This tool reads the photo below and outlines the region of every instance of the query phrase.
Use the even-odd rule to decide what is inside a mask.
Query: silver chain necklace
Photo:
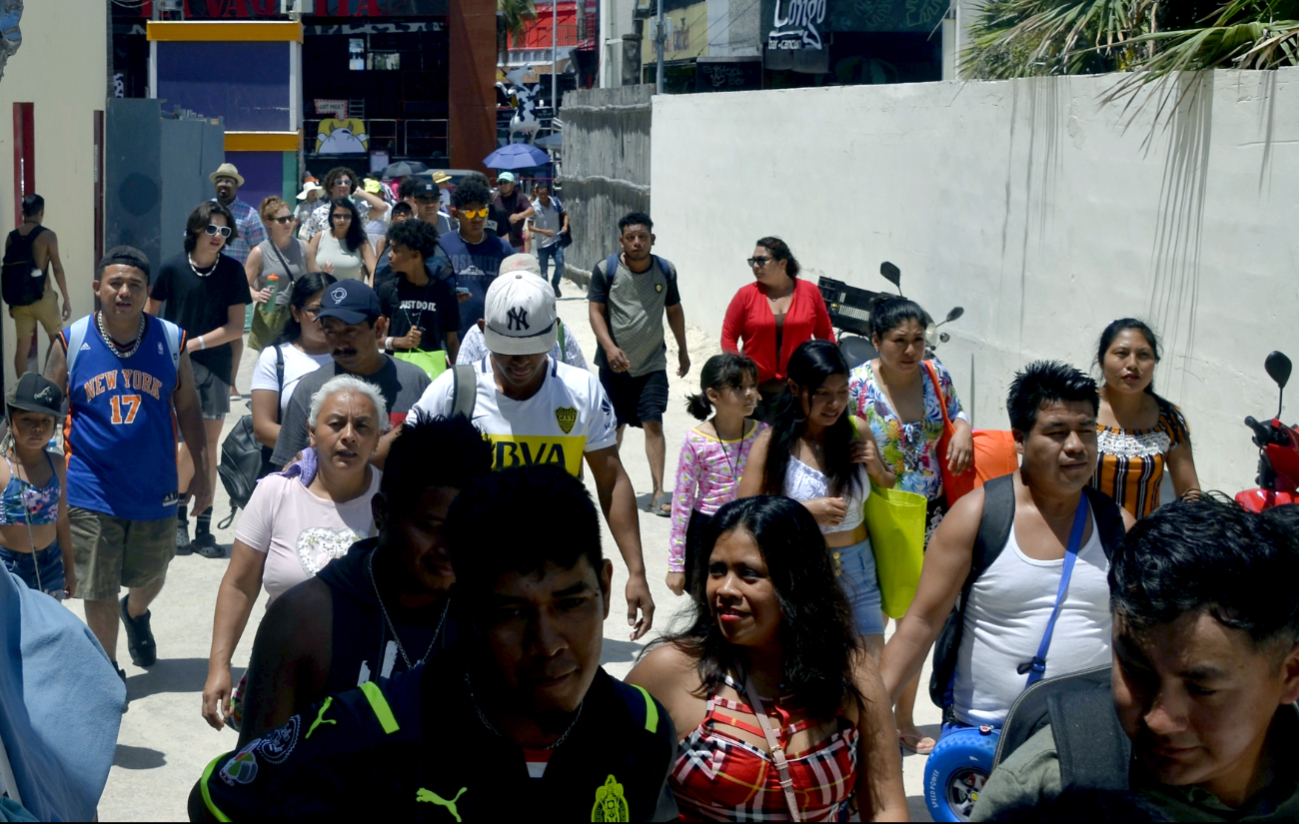
[[[498,737],[503,739],[510,740],[492,725],[480,708],[474,696],[469,671],[465,671],[465,684],[472,704],[480,721],[486,729]],[[565,742],[579,721],[584,703],[584,700],[578,707],[573,720],[568,727],[554,743],[540,749],[544,751],[555,750]]]
[[[134,355],[142,343],[147,321],[145,316],[142,312],[136,338],[130,349],[123,352],[107,331],[102,311],[96,313],[97,328],[109,349],[122,359],[127,359]]]
[[[187,255],[187,259],[190,266],[195,275],[201,278],[209,277],[214,271],[220,259],[219,253],[217,258],[209,268],[207,272],[200,272],[192,258],[192,256]]]
[[[379,592],[373,570],[373,558],[377,552],[377,548],[367,556],[367,572],[387,627],[392,634],[398,650],[408,670],[413,669],[415,665],[422,664],[426,661],[438,639],[449,610],[450,596],[444,596],[444,608],[429,645],[424,655],[413,664],[408,656],[392,621],[386,611],[383,600]]]

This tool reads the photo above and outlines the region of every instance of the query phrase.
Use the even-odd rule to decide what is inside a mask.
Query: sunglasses
[[[232,178],[225,177],[221,177],[216,179],[215,183],[218,185],[225,185],[236,186],[238,185],[237,181]]]
[[[281,225],[285,225],[289,223],[294,219],[291,215],[289,216],[279,216],[271,218],[271,222],[272,221]]]
[[[332,221],[339,222],[348,222],[352,220],[352,216],[349,214],[334,214],[330,216]]]
[[[746,259],[749,266],[764,266],[773,259],[769,257],[753,257]]]
[[[459,216],[466,219],[485,218],[489,215],[489,208],[485,207],[477,210],[457,210],[458,217]]]
[[[340,185],[345,185],[350,187],[353,182],[349,179],[345,178],[341,178],[336,180],[334,185],[336,187]]]
[[[315,305],[303,307],[303,313],[313,318],[314,318],[318,315],[322,308],[321,304],[315,304]]]
[[[219,226],[213,224],[209,224],[205,229],[205,233],[210,236],[214,236],[220,234],[222,238],[226,239],[230,238],[232,231],[231,227]]]

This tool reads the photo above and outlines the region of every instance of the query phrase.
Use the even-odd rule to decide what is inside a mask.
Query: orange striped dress
[[[1099,461],[1090,485],[1106,493],[1136,518],[1144,517],[1160,505],[1160,491],[1168,452],[1178,444],[1189,443],[1189,431],[1179,407],[1160,399],[1160,418],[1154,428],[1143,430],[1127,430],[1098,425]]]

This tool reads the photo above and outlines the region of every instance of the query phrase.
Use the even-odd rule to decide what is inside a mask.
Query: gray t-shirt
[[[637,377],[665,370],[667,365],[663,318],[665,308],[680,304],[675,266],[654,255],[650,268],[641,273],[631,272],[619,255],[617,269],[611,281],[606,270],[608,259],[601,260],[594,268],[588,289],[588,300],[605,306],[604,316],[614,342],[626,355],[630,364],[628,375]],[[608,361],[602,347],[597,347],[596,362],[599,367],[607,369]]]
[[[261,271],[257,283],[257,289],[266,288],[267,278],[272,273],[280,278],[280,292],[286,295],[291,294],[291,284],[307,271],[306,256],[306,244],[295,238],[291,238],[288,247],[280,250],[269,238],[257,246],[261,251],[262,259]]]
[[[311,444],[307,422],[312,396],[329,380],[338,375],[349,374],[334,361],[301,378],[282,418],[282,425],[271,462],[278,467],[284,466],[299,452]],[[384,355],[385,365],[372,375],[358,377],[376,386],[387,404],[389,421],[394,426],[402,423],[431,381],[425,371],[410,363]]]

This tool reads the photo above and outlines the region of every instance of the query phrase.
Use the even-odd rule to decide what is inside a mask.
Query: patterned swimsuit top
[[[780,775],[770,753],[719,728],[732,727],[763,738],[763,732],[757,724],[738,719],[724,711],[755,715],[747,704],[713,695],[708,699],[706,719],[678,746],[678,755],[668,782],[678,802],[681,820],[756,821],[790,821],[789,807],[780,784]],[[837,717],[838,731],[801,753],[786,754],[795,795],[803,821],[846,821],[857,780],[859,729],[842,714]],[[773,730],[783,747],[793,736],[817,723],[809,718],[792,724],[787,699],[768,703],[782,723]],[[743,696],[743,690],[732,677],[726,675],[726,684]]]
[[[47,451],[46,456],[49,461],[52,475],[48,483],[39,488],[28,482],[19,478],[7,454],[5,458],[11,477],[8,483],[0,494],[0,525],[29,524],[33,526],[53,524],[57,522],[61,492],[60,482],[51,457]]]

